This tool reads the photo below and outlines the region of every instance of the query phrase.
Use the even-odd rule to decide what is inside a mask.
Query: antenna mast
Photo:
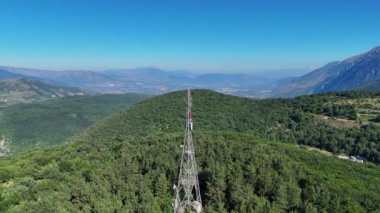
[[[174,204],[174,213],[181,213],[185,212],[185,209],[190,207],[193,212],[198,213],[202,212],[202,203],[201,199],[200,190],[196,165],[194,147],[192,137],[193,124],[192,119],[192,113],[191,109],[192,105],[191,92],[189,88],[187,91],[187,114],[185,135],[184,139],[184,143],[182,147],[182,156],[180,166],[179,178],[177,186],[175,186],[176,194],[176,198]]]

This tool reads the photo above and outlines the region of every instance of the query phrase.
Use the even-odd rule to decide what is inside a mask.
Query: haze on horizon
[[[267,0],[248,1],[244,0],[231,1],[209,0],[175,1],[163,0],[149,1],[145,0],[133,1],[112,0],[108,1],[94,0],[68,0],[62,1],[40,0],[5,0],[0,2],[0,65],[52,69],[92,69],[125,68],[153,66],[169,70],[189,70],[197,72],[262,72],[266,70],[309,70],[323,65],[331,61],[338,60],[366,51],[379,45],[380,31],[378,27],[380,2],[375,0],[358,1],[354,0],[312,0],[308,1],[294,0],[283,1]]]

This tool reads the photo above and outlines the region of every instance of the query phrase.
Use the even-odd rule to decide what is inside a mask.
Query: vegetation
[[[325,149],[334,153],[344,153],[352,155],[359,155],[365,157],[372,162],[380,163],[380,128],[376,123],[380,105],[380,92],[346,92],[344,93],[338,93],[299,97],[291,101],[295,111],[299,109],[303,111],[293,118],[293,121],[296,121],[296,127],[291,131],[290,135],[295,138],[298,143]],[[338,118],[348,119],[348,122],[356,121],[360,128],[354,128],[344,129],[332,127],[328,125],[317,125],[309,120],[314,115],[325,115]]]
[[[267,100],[257,101],[229,96],[202,90],[198,90],[193,92],[194,106],[193,114],[195,127],[194,136],[201,190],[205,212],[376,212],[380,207],[380,166],[372,163],[359,164],[299,148],[293,144],[298,142],[322,144],[327,143],[324,136],[335,138],[334,134],[338,134],[340,138],[351,140],[360,135],[376,145],[374,151],[378,150],[378,141],[371,137],[378,135],[377,127],[370,125],[365,127],[342,130],[314,122],[314,118],[319,106],[324,107],[323,99],[331,95],[312,96],[289,100]],[[0,162],[0,212],[172,212],[171,204],[174,198],[172,187],[177,178],[183,132],[185,101],[183,91],[149,99],[135,105],[100,122],[80,135],[71,143],[33,151],[14,156]],[[307,110],[303,104],[308,101],[315,102],[315,109]],[[349,148],[354,149],[359,144],[346,144]],[[269,141],[275,140],[292,144]]]
[[[169,133],[131,138],[123,142],[111,141],[107,144],[78,142],[69,146],[61,146],[50,149],[37,151],[0,164],[1,178],[2,182],[1,187],[0,211],[19,212],[116,212],[124,212],[128,210],[139,212],[172,212],[171,203],[174,197],[171,187],[176,180],[180,150],[179,145],[182,141],[183,133]],[[373,165],[361,165],[305,151],[289,145],[265,142],[243,133],[225,132],[215,131],[211,132],[195,131],[195,136],[199,175],[205,212],[271,212],[292,211],[315,212],[361,212],[374,211],[380,208],[379,203],[380,169]]]
[[[95,122],[111,114],[127,107],[146,98],[146,95],[134,94],[127,94],[123,95],[105,95],[83,96],[75,96],[36,102],[35,103],[14,105],[2,108],[0,108],[0,138],[6,139],[9,143],[11,152],[16,152],[49,145],[62,143],[70,137],[93,124]]]

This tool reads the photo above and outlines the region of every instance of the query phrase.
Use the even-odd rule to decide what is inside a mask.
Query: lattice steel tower
[[[180,166],[179,177],[177,186],[175,186],[176,194],[176,198],[174,204],[174,213],[182,213],[188,208],[194,212],[199,213],[202,211],[202,204],[196,164],[195,157],[194,147],[192,137],[193,124],[192,121],[192,113],[191,109],[192,105],[191,92],[189,88],[187,91],[187,114],[185,135],[184,139],[184,143],[182,147],[182,156]]]

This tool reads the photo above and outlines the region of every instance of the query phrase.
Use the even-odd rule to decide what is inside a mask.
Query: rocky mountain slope
[[[20,103],[29,103],[33,101],[40,100],[70,96],[75,96],[89,94],[81,89],[60,86],[56,86],[44,83],[40,81],[25,79],[8,79],[6,80],[0,80],[0,106],[2,106]]]
[[[272,92],[272,96],[277,97],[290,97],[308,94],[313,94],[318,93],[340,91],[354,90],[363,87],[368,84],[376,84],[376,81],[380,80],[380,47],[376,47],[368,52],[339,62],[333,62],[325,66],[287,83],[279,84]]]

